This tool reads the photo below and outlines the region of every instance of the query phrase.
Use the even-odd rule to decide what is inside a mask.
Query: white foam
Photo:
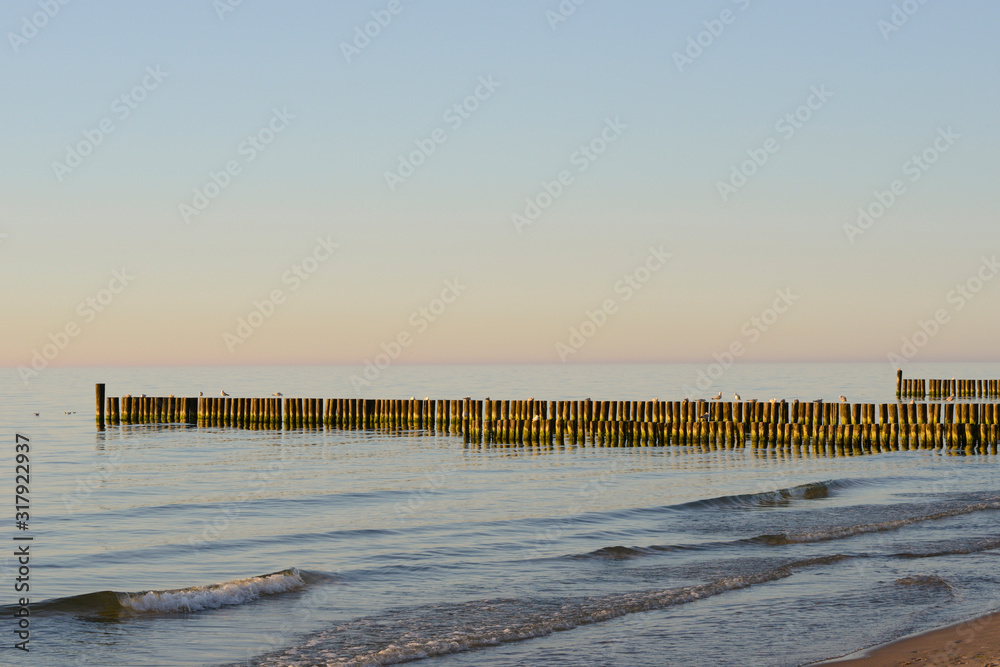
[[[162,591],[152,591],[141,594],[123,594],[119,596],[122,606],[134,611],[164,613],[189,612],[242,604],[256,600],[263,595],[280,593],[302,588],[305,584],[299,572],[294,570],[264,576],[239,579],[208,586],[197,586],[185,589]]]
[[[524,640],[605,621],[630,614],[674,606],[790,576],[798,568],[840,560],[842,555],[804,560],[754,575],[739,575],[703,584],[680,588],[637,592],[568,600],[557,608],[534,611],[515,601],[472,601],[455,609],[454,618],[466,619],[442,635],[442,626],[433,618],[424,627],[419,620],[399,626],[363,619],[317,633],[301,645],[259,657],[252,662],[262,667],[284,667],[319,664],[342,667],[390,665]],[[343,645],[344,634],[359,633],[386,636],[387,643],[383,645]]]

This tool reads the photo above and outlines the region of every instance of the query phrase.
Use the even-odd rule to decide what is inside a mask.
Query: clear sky
[[[885,360],[890,353],[918,360],[998,360],[997,174],[1000,4],[983,0],[884,0],[655,2],[487,2],[415,0],[348,2],[6,0],[0,8],[0,147],[0,366],[52,365],[362,363],[384,353],[399,363],[709,361],[735,348],[742,360]]]

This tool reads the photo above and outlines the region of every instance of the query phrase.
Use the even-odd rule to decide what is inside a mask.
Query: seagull
[[[708,413],[710,412],[706,412],[702,415],[701,419],[705,421],[709,421],[710,414]]]
[[[230,395],[223,390],[220,390],[220,394],[222,397],[226,397]]]
[[[945,399],[947,401],[953,401],[955,397],[956,396],[952,395]]]
[[[203,396],[203,392],[199,391],[198,394],[198,396]]]
[[[142,398],[146,397],[146,394],[142,393],[140,397],[144,397]]]
[[[169,398],[173,398],[176,397],[172,394],[171,394],[167,397]]]
[[[722,398],[722,394],[721,390],[718,394],[713,397],[712,396],[712,400],[718,400]]]
[[[741,401],[741,398],[739,394],[734,392],[734,397],[737,402]]]
[[[36,412],[35,411],[34,416],[38,417],[40,415],[38,414],[40,413]]]
[[[272,396],[281,397],[284,395],[280,392],[276,392],[272,394]]]
[[[843,395],[842,395],[839,397],[841,402],[847,402],[847,398]]]
[[[122,397],[125,398],[130,398],[131,396],[131,394],[126,394]]]

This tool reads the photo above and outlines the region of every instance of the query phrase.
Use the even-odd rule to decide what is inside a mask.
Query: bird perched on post
[[[839,398],[841,402],[847,402],[847,398],[843,395],[842,394]]]
[[[220,390],[220,395],[223,397],[227,397],[230,395],[223,390]]]
[[[734,392],[734,398],[737,402],[741,401],[741,398],[739,394]]]
[[[203,392],[201,391],[199,391],[198,394],[199,397],[203,396]]]
[[[719,400],[722,398],[722,394],[721,390],[718,394],[713,397],[712,396],[712,400]]]
[[[272,394],[272,396],[281,397],[284,395],[280,392],[276,392]]]
[[[705,421],[709,421],[710,414],[708,413],[710,412],[705,412],[701,417],[702,420]]]

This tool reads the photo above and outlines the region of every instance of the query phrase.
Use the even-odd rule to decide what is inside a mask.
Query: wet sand
[[[888,667],[892,666],[939,667],[954,665],[970,667],[1000,667],[1000,611],[989,615],[903,639],[871,649],[861,657],[824,663],[841,667]]]

